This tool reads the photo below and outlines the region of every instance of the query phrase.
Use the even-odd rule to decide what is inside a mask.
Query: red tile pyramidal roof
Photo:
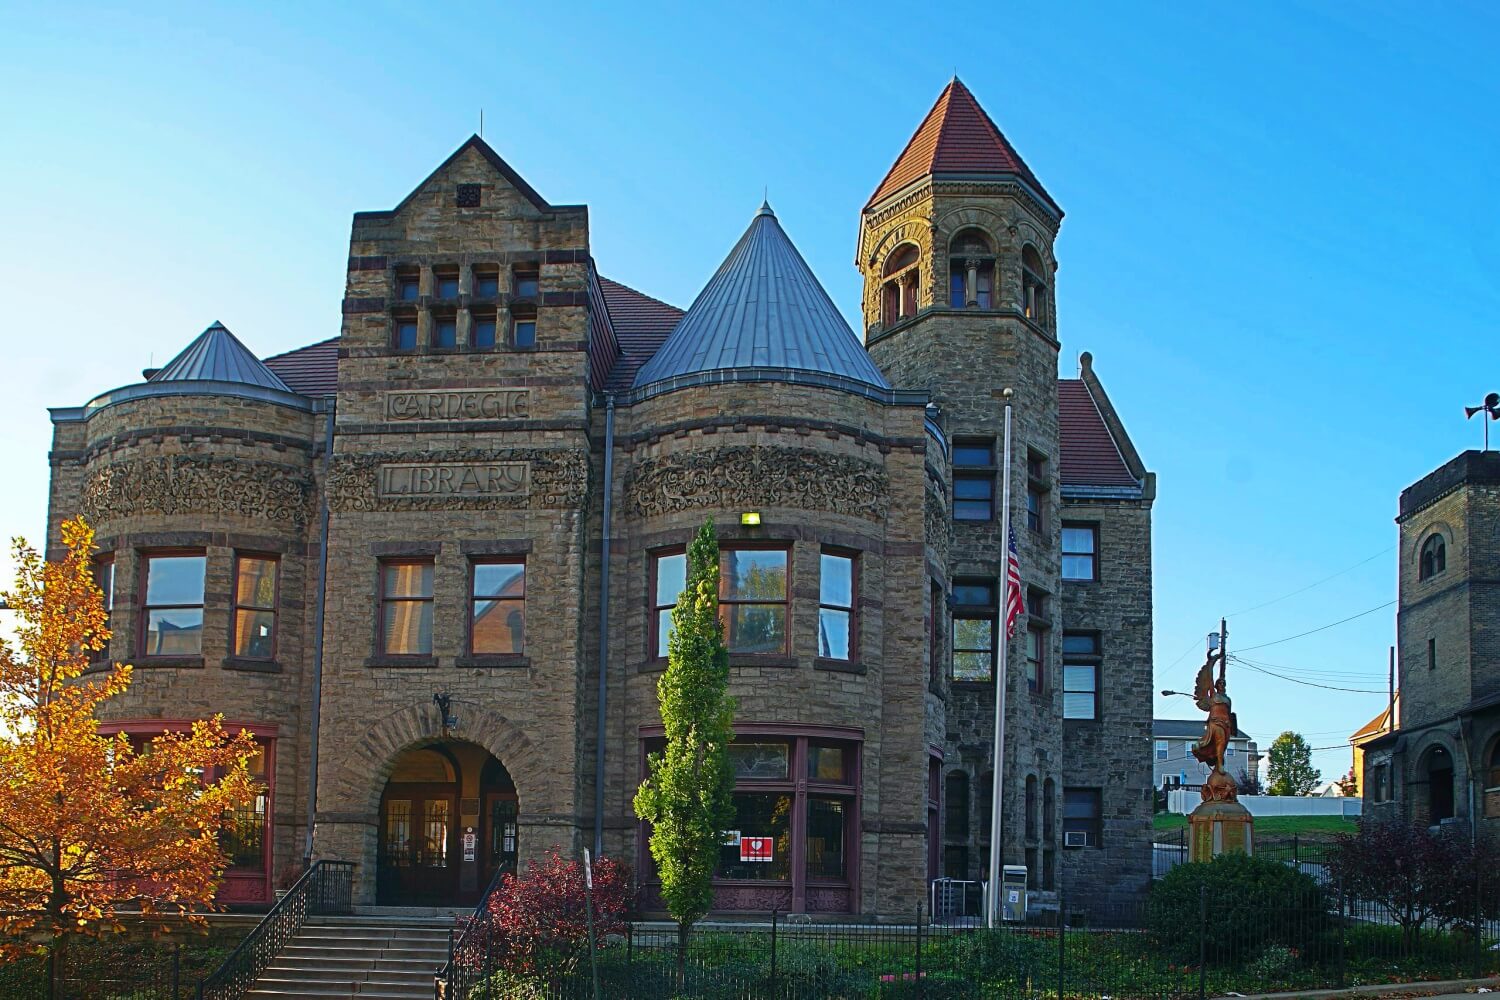
[[[945,89],[871,198],[866,209],[922,177],[939,174],[1009,174],[1019,178],[1061,216],[1060,209],[965,85],[955,76]]]

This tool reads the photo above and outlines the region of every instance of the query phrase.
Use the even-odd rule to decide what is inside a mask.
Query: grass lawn
[[[1313,840],[1332,840],[1337,834],[1357,834],[1357,823],[1353,820],[1335,816],[1290,816],[1286,817],[1263,817],[1255,819],[1254,827],[1257,838],[1276,839],[1286,838],[1295,835]],[[1176,830],[1188,826],[1186,816],[1167,813],[1159,813],[1154,816],[1153,823],[1155,832]]]

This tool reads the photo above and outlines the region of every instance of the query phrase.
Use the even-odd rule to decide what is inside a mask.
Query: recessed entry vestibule
[[[397,760],[381,796],[378,839],[377,901],[378,905],[473,906],[498,871],[516,871],[518,842],[517,818],[518,800],[514,784],[503,764],[482,746],[459,740],[443,740],[403,751]]]

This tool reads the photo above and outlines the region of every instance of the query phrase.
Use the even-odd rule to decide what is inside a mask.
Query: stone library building
[[[471,905],[493,878],[555,847],[574,857],[593,844],[630,865],[641,912],[662,909],[633,794],[662,731],[656,695],[689,538],[709,519],[721,538],[720,597],[736,710],[734,821],[716,874],[717,913],[909,916],[937,878],[984,879],[992,836],[1037,892],[1125,899],[1150,882],[1151,513],[1156,487],[1085,353],[1059,378],[1058,205],[962,82],[952,80],[856,216],[855,265],[864,278],[859,332],[849,327],[769,205],[750,206],[748,226],[686,311],[609,279],[591,251],[588,207],[550,202],[476,135],[391,208],[353,214],[340,328],[327,339],[275,357],[256,357],[257,332],[214,324],[145,378],[53,410],[49,545],[64,518],[83,513],[97,531],[96,570],[111,610],[110,659],[135,665],[132,689],[111,703],[102,728],[144,739],[214,713],[256,735],[264,794],[229,826],[222,903],[259,906],[310,857],[356,861],[356,903],[375,905]],[[1009,479],[1026,612],[1006,640],[1000,591],[1006,568],[1001,476]],[[1008,640],[1004,788],[999,830],[990,829],[996,651]],[[1002,462],[1004,388],[1014,390],[1013,461]]]

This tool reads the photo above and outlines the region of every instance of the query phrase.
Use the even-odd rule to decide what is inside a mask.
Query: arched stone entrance
[[[518,856],[517,794],[513,780],[501,762],[482,746],[457,739],[440,739],[409,748],[396,756],[380,798],[377,844],[376,902],[380,905],[452,906],[473,904],[496,873],[515,870]]]
[[[1439,745],[1429,748],[1421,758],[1419,766],[1419,786],[1426,789],[1417,805],[1416,819],[1423,819],[1421,807],[1425,805],[1426,812],[1425,819],[1429,825],[1435,825],[1455,815],[1454,761],[1447,749]]]

